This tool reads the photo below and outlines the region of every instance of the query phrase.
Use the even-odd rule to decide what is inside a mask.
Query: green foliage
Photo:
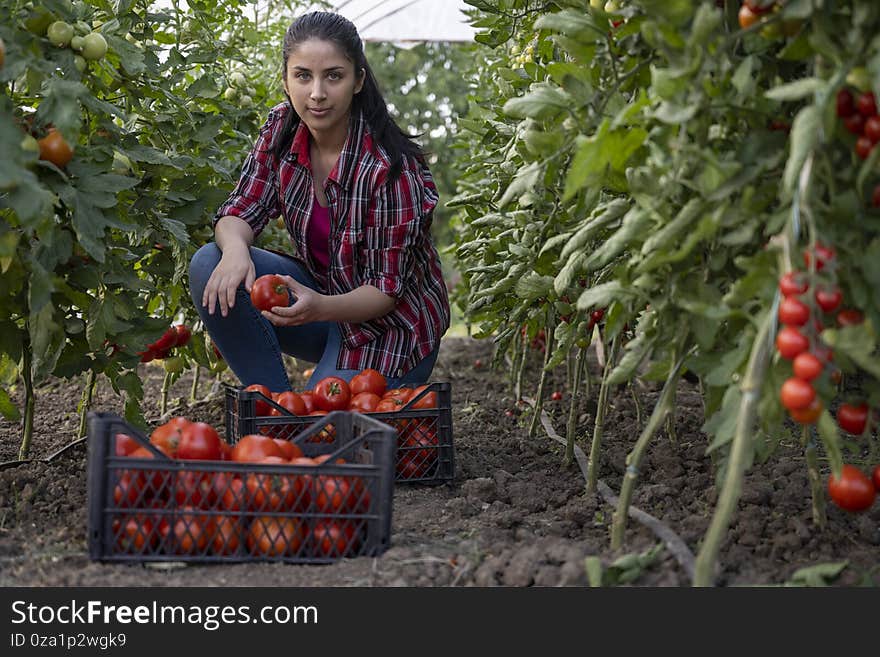
[[[483,336],[493,336],[503,351],[520,325],[543,324],[549,311],[558,337],[551,363],[560,363],[584,334],[559,320],[574,299],[580,312],[607,307],[606,341],[626,325],[638,327],[611,379],[620,384],[644,371],[660,379],[671,364],[670,345],[683,344],[687,369],[701,377],[710,445],[723,471],[743,394],[740,388],[761,318],[776,311],[777,281],[790,267],[804,269],[802,252],[820,242],[833,245],[838,254],[832,266],[808,273],[811,294],[820,285],[839,285],[847,306],[858,308],[869,318],[860,328],[810,333],[814,349],[824,341],[835,344],[835,366],[859,376],[865,400],[880,405],[880,361],[873,328],[880,319],[877,285],[880,248],[880,210],[871,206],[871,192],[880,181],[879,148],[863,163],[854,152],[855,140],[835,114],[836,95],[854,69],[861,69],[874,92],[880,91],[880,6],[867,0],[845,3],[789,2],[749,31],[738,28],[735,3],[626,0],[612,18],[586,1],[489,0],[471,3],[484,49],[474,73],[470,112],[461,122],[462,177],[458,185],[456,251],[465,276],[454,297]],[[771,349],[773,363],[760,385],[754,456],[765,459],[787,434],[778,390],[792,368]],[[822,441],[833,464],[842,459],[836,426],[827,411],[820,424]],[[517,280],[542,281],[555,280],[540,296],[508,294]],[[827,408],[836,393],[828,369],[816,386]],[[826,327],[835,320],[811,305]]]

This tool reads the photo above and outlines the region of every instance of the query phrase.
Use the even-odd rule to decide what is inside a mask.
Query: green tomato
[[[163,366],[166,372],[173,374],[181,373],[185,367],[185,362],[182,356],[176,356],[172,357],[166,358],[163,361]]]
[[[67,47],[70,43],[74,35],[74,30],[71,25],[63,21],[56,21],[49,25],[47,32],[47,36],[50,42],[57,47]]]
[[[84,37],[84,41],[82,55],[86,60],[100,60],[106,55],[108,48],[106,40],[100,33],[92,32]]]
[[[242,108],[249,108],[253,106],[253,101],[250,95],[242,95],[239,100],[239,103]]]
[[[71,40],[70,45],[71,49],[78,52],[83,50],[84,40],[82,36],[76,35]]]
[[[231,73],[229,77],[230,83],[235,86],[241,88],[246,87],[247,81],[243,73],[236,71]]]
[[[604,11],[607,13],[614,13],[620,10],[620,3],[616,0],[607,0],[604,5]]]
[[[39,145],[37,140],[31,134],[26,134],[21,141],[20,146],[23,151],[30,152],[39,153]]]
[[[866,92],[871,90],[871,79],[869,73],[865,67],[855,67],[849,71],[846,78],[846,82],[862,92]]]
[[[76,32],[81,36],[85,36],[92,31],[92,28],[84,21],[81,20],[76,22],[75,27]]]
[[[124,154],[118,151],[114,151],[114,154],[112,166],[112,171],[117,174],[124,175],[128,173],[132,170],[132,164],[129,158]]]
[[[232,87],[227,87],[223,94],[224,98],[229,101],[234,101],[238,96],[238,90]]]
[[[75,66],[80,73],[82,73],[86,70],[87,66],[87,61],[80,55],[78,54],[74,56],[74,62]]]

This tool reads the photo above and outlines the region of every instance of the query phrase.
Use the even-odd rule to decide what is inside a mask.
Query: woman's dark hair
[[[361,91],[353,97],[352,114],[361,111],[376,140],[387,152],[391,162],[390,177],[395,179],[400,173],[404,156],[423,157],[420,146],[412,141],[412,137],[401,130],[390,115],[373,73],[366,59],[362,42],[353,23],[337,13],[315,11],[305,14],[296,19],[286,31],[282,48],[282,76],[286,81],[289,56],[297,46],[309,39],[315,39],[334,42],[354,65],[355,74],[363,68],[364,81]],[[301,119],[294,109],[289,97],[287,97],[290,108],[281,131],[280,138],[273,148],[273,153],[278,160],[289,150],[295,131]]]

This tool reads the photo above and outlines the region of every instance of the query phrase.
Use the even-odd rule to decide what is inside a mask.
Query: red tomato
[[[307,410],[305,404],[296,392],[286,391],[279,394],[276,403],[287,411],[296,416],[307,415]],[[269,414],[273,416],[280,416],[283,414],[277,409],[273,407]]]
[[[153,524],[149,516],[142,514],[131,516],[123,516],[122,520],[117,519],[113,521],[112,528],[113,533],[116,537],[116,545],[119,551],[125,554],[139,554],[150,553],[155,537],[153,530]]]
[[[141,444],[128,434],[120,433],[115,434],[115,448],[114,452],[116,456],[126,456],[141,446]]]
[[[815,248],[816,260],[816,271],[822,271],[826,265],[836,257],[836,251],[833,247],[827,246],[817,241]],[[806,248],[803,253],[803,257],[806,269],[809,269],[811,261],[811,252]]]
[[[808,407],[801,409],[790,410],[789,413],[793,420],[801,424],[814,424],[818,419],[824,409],[822,402],[817,397]]]
[[[114,489],[114,505],[121,508],[128,508],[142,506],[144,501],[142,498],[143,488],[137,485],[136,471],[124,471]]]
[[[287,460],[291,460],[304,455],[302,449],[297,444],[282,438],[274,438],[273,440],[282,452],[282,457]]]
[[[258,516],[253,519],[247,533],[246,542],[248,550],[251,555],[275,556],[295,556],[299,551],[303,543],[306,533],[304,525],[300,519],[265,516]]]
[[[403,479],[419,478],[427,475],[437,463],[439,441],[434,430],[426,431],[423,428],[422,432],[413,432],[398,442],[398,447],[396,469],[398,476]]]
[[[553,391],[551,395],[551,400],[556,401],[560,401],[563,397],[562,393],[559,391]]]
[[[179,324],[174,326],[176,333],[176,338],[175,347],[181,347],[186,345],[190,339],[191,335],[191,331],[185,324]]]
[[[331,558],[354,556],[359,547],[359,542],[355,523],[350,520],[341,520],[319,519],[315,523],[312,534],[314,542],[316,556]]]
[[[864,319],[864,317],[860,311],[853,309],[843,309],[837,315],[837,322],[840,327],[845,327],[860,324]]]
[[[860,94],[856,100],[856,108],[861,115],[867,119],[868,118],[877,115],[877,108],[874,94],[871,92],[866,92],[861,94]]]
[[[156,468],[131,470],[131,475],[133,484],[144,491],[145,498],[150,498],[159,493],[168,489],[173,474],[160,466]],[[147,447],[141,447],[129,454],[129,458],[150,459],[155,459],[154,455]],[[170,454],[163,445],[157,444],[153,446],[171,459],[172,458]]]
[[[756,23],[760,16],[754,12],[744,3],[740,8],[738,15],[738,20],[742,29],[747,29]]]
[[[391,400],[398,406],[403,406],[411,399],[413,390],[408,388],[397,388],[389,390],[382,396],[382,400]]]
[[[315,500],[316,510],[325,513],[364,513],[368,511],[370,502],[370,493],[365,487],[361,478],[357,477],[330,475],[317,475],[316,482],[317,495]]]
[[[836,287],[829,289],[825,287],[816,289],[815,296],[816,302],[823,311],[827,312],[831,312],[840,306],[843,298],[842,292]]]
[[[310,414],[318,408],[315,405],[314,393],[311,391],[304,391],[298,394],[306,407],[306,415]]]
[[[178,446],[183,429],[191,422],[183,417],[175,417],[155,429],[150,436],[150,442],[155,445],[164,447],[172,458],[176,458]]]
[[[211,460],[220,460],[222,452],[221,445],[221,440],[216,430],[209,424],[202,422],[195,422],[187,425],[182,431],[177,452],[177,458],[184,459]]]
[[[169,327],[158,340],[148,346],[148,349],[157,354],[167,352],[175,346],[178,338],[177,330],[173,327]]]
[[[212,488],[212,497],[219,502],[219,507],[224,510],[229,511],[240,511],[246,509],[246,487],[244,481],[231,473],[221,473],[215,474],[211,482]]]
[[[387,380],[381,373],[374,369],[368,368],[363,370],[352,378],[349,384],[350,392],[351,396],[353,397],[362,392],[370,392],[380,397],[384,394],[387,388]]]
[[[874,187],[872,195],[872,206],[875,208],[880,208],[880,183]]]
[[[206,473],[184,470],[176,472],[174,490],[174,496],[178,506],[209,507],[216,499],[211,482],[211,475]]]
[[[215,528],[211,542],[212,550],[214,554],[226,556],[236,554],[239,550],[243,529],[240,517],[221,517],[216,521]]]
[[[776,342],[776,347],[782,358],[790,360],[794,358],[799,354],[809,349],[809,341],[798,329],[788,326],[784,326],[777,335]]]
[[[373,413],[382,399],[376,393],[366,391],[355,394],[352,398],[349,405],[349,409],[356,412],[367,413]]]
[[[398,403],[397,401],[391,398],[382,398],[375,408],[375,412],[380,413],[397,412],[402,408],[403,404]]]
[[[863,134],[870,139],[872,143],[876,144],[880,139],[880,117],[876,116],[872,116],[865,121]]]
[[[254,398],[254,411],[256,416],[268,416],[273,408],[268,402],[261,398]],[[259,393],[268,399],[272,399],[272,393],[268,387],[262,384],[252,384],[244,388],[245,391]]]
[[[876,490],[880,491],[880,464],[874,467],[872,474],[872,480]]]
[[[799,295],[805,293],[808,288],[808,282],[802,272],[794,271],[790,271],[781,277],[779,283],[779,288],[782,295],[786,297]]]
[[[866,136],[861,136],[857,138],[855,149],[858,157],[863,160],[867,159],[870,155],[874,147],[874,143]]]
[[[802,352],[795,357],[793,363],[793,370],[796,377],[806,381],[812,381],[820,376],[824,368],[822,361],[815,355],[809,352]]]
[[[810,315],[810,311],[809,307],[794,296],[786,296],[779,305],[778,316],[780,323],[793,326],[802,326],[806,324]]]
[[[844,430],[853,435],[862,435],[866,427],[869,410],[867,404],[863,403],[858,405],[853,405],[845,403],[841,404],[837,412],[837,418],[839,426]]]
[[[793,377],[786,380],[781,386],[780,395],[782,404],[788,411],[805,409],[810,406],[816,396],[815,390],[809,382]]]
[[[257,278],[252,285],[250,296],[253,306],[257,309],[263,311],[268,311],[277,306],[281,306],[285,307],[290,305],[290,300],[289,291],[286,285],[280,276],[275,274],[267,274]]]
[[[301,480],[290,475],[265,473],[255,473],[247,475],[246,486],[249,501],[253,510],[265,512],[287,512],[293,510],[302,491],[296,489],[297,484],[302,485]],[[260,462],[261,464],[284,465],[289,462],[280,457],[267,457]]]
[[[864,127],[865,119],[861,114],[855,113],[844,119],[844,124],[847,130],[854,135],[859,136],[862,134]]]
[[[346,410],[350,400],[350,390],[347,382],[343,379],[333,376],[329,376],[318,382],[314,389],[315,403],[318,409],[327,411],[342,410]]]
[[[865,510],[873,504],[876,494],[876,490],[871,480],[860,470],[854,466],[845,463],[842,469],[840,478],[835,478],[833,473],[829,476],[828,489],[831,499],[842,509],[856,512]]]
[[[209,516],[198,514],[198,510],[192,507],[183,507],[180,514],[176,514],[162,539],[166,549],[174,553],[189,555],[205,553],[208,547],[209,539],[214,533],[214,520]]]
[[[280,449],[270,437],[256,434],[250,434],[243,436],[233,448],[232,453],[232,460],[239,462],[258,462],[268,456],[283,457]]]
[[[839,89],[836,99],[836,112],[838,117],[843,118],[851,116],[855,111],[855,104],[854,99],[851,93],[848,89]]]
[[[438,402],[438,397],[436,391],[432,391],[425,394],[410,407],[413,409],[433,409],[437,408]],[[411,400],[415,398],[428,388],[427,384],[416,387],[409,399]]]

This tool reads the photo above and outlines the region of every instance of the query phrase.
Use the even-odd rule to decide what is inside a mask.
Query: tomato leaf
[[[821,114],[819,108],[813,104],[802,109],[794,119],[791,132],[791,151],[784,171],[783,180],[784,189],[791,193],[798,181],[798,177],[810,151],[814,149],[819,139],[821,123]]]
[[[771,100],[784,101],[793,101],[815,95],[827,87],[827,82],[817,78],[810,77],[783,84],[766,91],[764,95]]]
[[[16,405],[12,401],[8,393],[5,388],[0,388],[0,412],[6,420],[13,422],[20,420],[20,412]]]

